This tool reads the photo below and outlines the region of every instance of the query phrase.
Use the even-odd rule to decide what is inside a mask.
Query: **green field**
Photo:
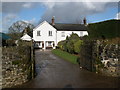
[[[77,64],[77,60],[78,56],[73,55],[66,52],[58,49],[54,49],[53,51],[52,49],[52,53],[58,56],[63,59],[68,61],[74,64]]]

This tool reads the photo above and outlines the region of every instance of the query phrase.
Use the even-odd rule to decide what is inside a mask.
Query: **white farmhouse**
[[[79,35],[77,36],[83,37],[81,36],[88,35],[86,24],[86,19],[82,20],[84,21],[84,24],[66,24],[58,23],[54,23],[54,16],[52,19],[52,23],[48,23],[47,21],[44,21],[37,26],[37,27],[33,29],[33,39],[35,43],[35,47],[37,47],[43,49],[47,49],[51,48],[55,49],[55,48],[57,45],[59,41],[65,40],[67,36],[70,36],[70,34],[75,33]]]

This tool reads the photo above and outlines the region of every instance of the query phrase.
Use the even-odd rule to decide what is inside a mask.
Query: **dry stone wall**
[[[100,61],[101,61],[104,66],[105,67],[96,67],[97,71],[104,75],[118,77],[120,76],[120,60],[119,62],[120,56],[120,45],[117,43],[111,43],[113,42],[109,43],[108,42],[110,41],[100,41],[98,40],[96,44],[96,50],[93,51],[96,51],[97,56]]]
[[[14,47],[12,47],[2,48],[2,88],[6,88],[13,87],[17,85],[20,85],[30,80],[31,78],[32,67],[31,66],[31,51],[30,47],[21,47],[21,48],[16,46]]]
[[[113,42],[109,40],[87,40],[89,41],[84,41],[83,45],[81,46],[80,59],[80,65],[84,68],[90,71],[91,71],[102,74],[103,75],[116,77],[120,77],[120,46],[119,42],[117,43]]]

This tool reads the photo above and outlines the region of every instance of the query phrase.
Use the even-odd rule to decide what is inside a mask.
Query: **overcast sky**
[[[55,23],[78,23],[82,22],[83,18],[86,17],[88,23],[93,23],[102,21],[107,20],[114,19],[118,18],[119,12],[118,6],[118,2],[112,2],[112,0],[107,0],[107,2],[72,2],[46,2],[48,1],[44,2],[2,2],[2,12],[1,10],[2,16],[2,26],[2,32],[8,32],[8,28],[15,22],[19,20],[21,20],[32,23],[32,24],[36,25],[40,22],[44,21],[45,20],[49,22],[51,22],[52,15],[53,16],[55,16]],[[76,0],[74,1],[79,1],[77,0]]]

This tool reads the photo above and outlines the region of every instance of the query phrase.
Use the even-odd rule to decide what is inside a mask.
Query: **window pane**
[[[51,32],[51,37],[52,35],[52,30]]]
[[[40,31],[37,31],[37,36],[40,36]]]
[[[61,35],[61,37],[65,37],[65,32],[62,32]]]
[[[49,36],[52,36],[52,31],[49,31]]]

